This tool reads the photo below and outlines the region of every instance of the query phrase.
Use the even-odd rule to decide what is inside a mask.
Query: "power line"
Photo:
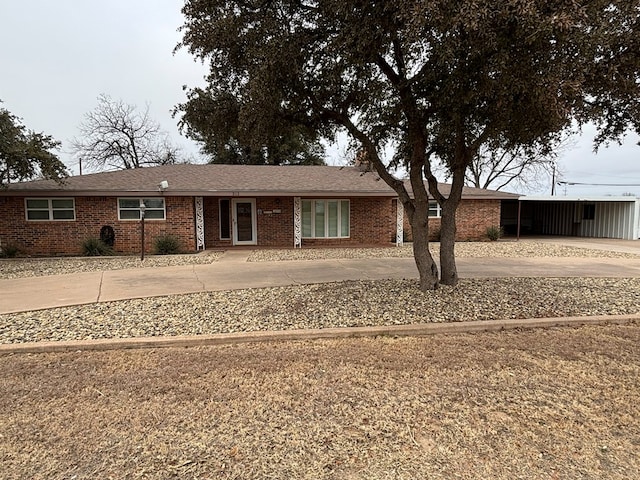
[[[560,184],[572,186],[576,185],[585,186],[599,186],[620,187],[640,187],[640,184],[618,184],[596,183],[585,183],[577,182],[561,181],[556,182],[560,185]]]

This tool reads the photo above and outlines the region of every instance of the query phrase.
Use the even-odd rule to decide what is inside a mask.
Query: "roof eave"
[[[342,197],[389,197],[394,198],[398,195],[392,191],[329,191],[325,190],[305,191],[253,191],[231,190],[173,190],[169,191],[147,190],[66,190],[61,189],[49,190],[12,190],[0,190],[0,196],[5,197],[100,197],[108,196],[115,197],[133,196],[166,197],[170,196],[189,197],[209,196],[218,197]]]

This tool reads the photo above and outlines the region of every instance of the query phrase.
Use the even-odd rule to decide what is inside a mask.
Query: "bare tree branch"
[[[141,168],[147,166],[170,164],[179,162],[179,148],[172,144],[167,133],[161,130],[160,125],[149,117],[149,105],[140,113],[134,105],[127,104],[121,100],[115,100],[105,94],[98,96],[98,105],[96,109],[86,114],[84,120],[79,127],[81,137],[72,139],[72,151],[74,155],[83,159],[88,168],[96,170]]]
[[[557,159],[560,153],[571,147],[573,141],[567,137],[555,142],[555,148],[551,149],[546,146],[537,146],[526,148],[520,144],[512,147],[487,144],[480,149],[470,164],[466,173],[465,184],[478,188],[501,190],[510,185],[519,190],[526,191],[538,190],[548,182],[557,166]]]

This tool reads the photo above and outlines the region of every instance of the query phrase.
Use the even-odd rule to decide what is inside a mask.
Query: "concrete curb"
[[[126,349],[209,346],[282,341],[292,341],[387,336],[422,336],[438,334],[452,334],[520,329],[545,328],[563,326],[575,327],[587,325],[625,324],[640,321],[640,313],[631,315],[614,315],[528,319],[475,321],[387,326],[313,329],[282,331],[248,332],[206,335],[165,337],[139,337],[135,338],[48,342],[40,342],[0,345],[0,355],[81,351],[100,351]]]

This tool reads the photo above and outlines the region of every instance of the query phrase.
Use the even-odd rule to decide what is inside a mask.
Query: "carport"
[[[515,201],[503,201],[501,223],[506,233],[516,235],[553,235],[600,238],[614,238],[630,240],[637,240],[640,236],[640,199],[635,197],[586,197],[524,196]]]

